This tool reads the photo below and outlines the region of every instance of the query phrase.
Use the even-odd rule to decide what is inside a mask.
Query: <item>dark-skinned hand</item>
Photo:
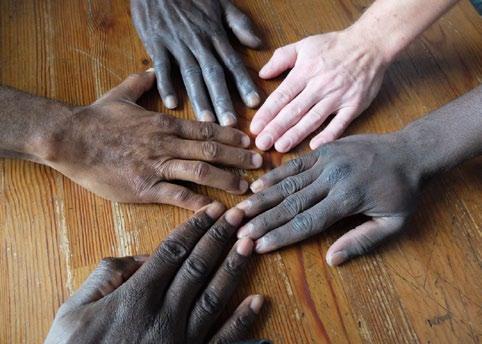
[[[322,146],[312,153],[291,161],[271,171],[252,184],[251,188],[256,194],[238,205],[251,220],[239,230],[238,237],[248,237],[256,240],[256,252],[265,253],[302,240],[324,231],[334,223],[346,217],[356,214],[364,214],[373,218],[351,230],[336,241],[328,250],[327,261],[330,265],[338,265],[353,257],[366,253],[384,240],[402,229],[413,209],[420,186],[420,177],[408,152],[404,149],[396,134],[386,135],[363,135],[351,136]]]
[[[145,110],[134,102],[154,84],[155,76],[152,71],[130,75],[125,81],[91,105],[74,109],[71,117],[61,123],[56,123],[48,154],[39,161],[56,169],[81,185],[103,197],[120,202],[151,203],[165,203],[196,210],[211,202],[208,197],[194,193],[185,187],[170,182],[177,180],[188,181],[218,188],[232,193],[241,194],[247,190],[249,184],[237,175],[209,164],[212,163],[248,169],[259,168],[262,163],[261,155],[244,149],[250,145],[250,138],[237,129],[219,127],[217,124],[183,120],[167,115]]]
[[[216,120],[212,109],[213,107],[218,121],[223,127],[236,125],[237,119],[228,89],[222,64],[229,70],[233,77],[240,95],[245,104],[250,107],[256,107],[260,101],[260,96],[243,62],[231,45],[224,27],[224,20],[242,44],[255,49],[261,45],[261,41],[254,32],[252,24],[248,17],[228,0],[131,0],[131,8],[133,21],[156,70],[158,89],[165,106],[171,109],[176,107],[178,103],[171,77],[171,54],[178,65],[189,97],[198,120],[211,122]]]
[[[150,257],[142,256],[104,259],[75,294],[59,308],[45,343],[195,343],[231,343],[241,341],[246,335],[262,306],[264,298],[260,295],[252,295],[246,298],[227,321],[219,328],[213,328],[218,317],[236,289],[243,271],[249,260],[253,247],[252,241],[248,239],[239,240],[222,262],[222,257],[243,217],[242,211],[232,209],[219,219],[225,208],[219,203],[212,203],[201,210],[185,223],[177,227]]]

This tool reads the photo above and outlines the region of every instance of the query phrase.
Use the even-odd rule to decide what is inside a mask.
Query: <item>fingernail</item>
[[[262,190],[263,186],[263,183],[261,179],[258,179],[251,184],[250,188],[253,193],[256,193]]]
[[[152,67],[148,69],[145,71],[148,73],[156,72],[154,71],[156,70]]]
[[[288,151],[291,148],[292,144],[292,140],[290,139],[280,139],[282,140],[278,140],[275,145],[275,149],[279,152],[284,153]]]
[[[239,183],[239,190],[243,193],[244,193],[248,190],[249,184],[246,180],[242,179],[241,179]]]
[[[252,163],[256,169],[262,166],[263,160],[262,156],[258,153],[257,153],[252,156]]]
[[[259,314],[264,302],[264,297],[261,295],[255,295],[252,299],[250,303],[250,308],[255,314]]]
[[[246,136],[243,136],[241,140],[243,148],[244,147],[249,147],[251,143],[251,138],[250,140],[249,136],[245,135]]]
[[[135,255],[137,256],[133,256],[133,259],[138,262],[144,262],[148,260],[149,256],[150,255]]]
[[[215,219],[219,218],[225,210],[225,209],[224,205],[219,202],[216,201],[206,206],[204,210],[205,210],[205,212],[210,218]]]
[[[256,145],[259,149],[263,150],[267,150],[271,147],[273,143],[273,139],[271,135],[267,134],[262,134],[256,138]]]
[[[247,106],[252,108],[258,106],[260,102],[260,96],[257,92],[253,91],[246,96],[246,104]]]
[[[223,114],[220,116],[220,125],[225,126],[235,126],[237,123],[237,119],[235,115],[232,113],[228,112]]]
[[[167,95],[163,100],[164,105],[169,109],[173,109],[177,107],[178,104],[177,99],[176,97],[172,95]]]
[[[252,223],[248,223],[239,229],[237,233],[237,236],[239,239],[249,237],[254,226]]]
[[[201,112],[199,116],[199,121],[208,122],[215,122],[215,120],[216,120],[214,115],[211,111],[207,110],[205,110]]]
[[[327,143],[327,141],[323,139],[318,139],[320,140],[312,140],[309,145],[312,150],[316,149],[317,148],[322,145]]]
[[[245,200],[241,202],[236,206],[237,208],[242,210],[245,211],[250,208],[252,202],[249,200]]]
[[[268,251],[267,248],[267,244],[266,239],[267,238],[263,237],[257,240],[256,239],[255,246],[255,251],[260,254],[264,253]]]
[[[261,122],[257,121],[253,121],[250,126],[250,131],[255,135],[259,134],[259,132],[261,132],[264,127],[264,124]]]
[[[241,255],[247,257],[251,255],[254,246],[253,241],[247,238],[245,238],[238,240],[238,242],[236,244],[236,252]]]
[[[244,214],[241,210],[235,208],[231,208],[233,209],[228,210],[225,215],[225,218],[228,223],[233,226],[238,226],[241,222],[243,220]]]
[[[269,63],[268,63],[264,65],[259,72],[259,76],[262,77],[262,75],[266,73],[268,70]]]
[[[348,258],[348,256],[345,251],[340,251],[336,252],[327,257],[327,259],[326,259],[329,266],[337,266],[341,264],[347,260]]]

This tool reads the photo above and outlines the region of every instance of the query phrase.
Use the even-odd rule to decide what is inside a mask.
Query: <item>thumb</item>
[[[117,100],[122,99],[127,100],[132,102],[136,102],[143,94],[152,88],[155,80],[155,73],[154,68],[151,68],[141,73],[134,73],[129,75],[124,81],[101,97],[98,101],[105,100]]]
[[[277,49],[276,49],[273,54],[271,58],[264,66],[259,72],[259,76],[264,79],[268,79],[273,78],[279,75],[286,70],[294,67],[297,58],[296,43],[293,43]]]
[[[337,240],[329,249],[326,256],[327,263],[331,266],[337,266],[357,256],[365,254],[383,242],[384,240],[400,231],[406,222],[407,218],[405,217],[380,217],[378,218],[374,218],[349,231]]]
[[[249,17],[240,10],[228,0],[225,0],[221,2],[224,9],[226,21],[228,25],[232,30],[238,39],[242,44],[251,48],[258,48],[262,45],[262,41],[260,37],[256,34],[253,24]]]
[[[136,272],[148,258],[148,256],[128,256],[130,257],[114,258],[104,258],[81,286],[65,304],[69,307],[74,307],[97,301],[102,298],[111,293],[118,288]]]

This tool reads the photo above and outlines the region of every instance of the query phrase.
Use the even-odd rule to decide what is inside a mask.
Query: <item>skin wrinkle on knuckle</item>
[[[186,261],[185,270],[186,273],[188,278],[192,278],[197,279],[201,278],[207,274],[208,270],[208,266],[204,260],[200,257],[191,255]]]
[[[230,238],[231,236],[230,229],[231,231],[232,227],[226,223],[224,224],[215,224],[208,232],[209,237],[213,239],[216,242],[222,245],[226,244]]]
[[[201,214],[203,215],[193,217],[187,221],[186,226],[191,229],[189,230],[193,230],[198,233],[196,234],[201,234],[205,233],[205,230],[211,225],[212,221],[207,214]]]
[[[349,177],[352,173],[352,168],[349,164],[345,163],[340,163],[342,164],[334,164],[333,166],[327,167],[323,173],[324,177],[324,178],[329,185],[334,185],[343,180]]]
[[[217,294],[216,290],[214,290],[210,288],[210,289],[206,290],[202,296],[201,297],[200,304],[199,302],[200,307],[205,314],[201,315],[200,314],[198,319],[202,321],[204,316],[209,315],[213,315],[219,312],[219,311],[222,307],[222,303],[220,298]]]
[[[303,204],[302,199],[298,196],[290,196],[282,202],[282,211],[285,212],[291,216],[294,216],[299,213],[303,210]]]
[[[241,257],[237,254],[231,257],[228,257],[227,261],[225,265],[223,265],[223,269],[232,279],[239,277],[240,274],[244,268],[246,260],[244,257]]]
[[[292,232],[297,233],[299,233],[308,234],[313,232],[313,219],[311,215],[309,214],[303,214],[303,213],[298,215],[292,220],[291,227]]]
[[[200,161],[201,162],[196,162],[192,171],[193,174],[198,181],[200,181],[204,180],[209,176],[210,172],[210,168],[209,164],[205,163]]]
[[[203,142],[201,145],[201,149],[205,158],[209,160],[212,160],[218,157],[220,148],[219,145],[213,142],[207,141],[209,142]]]
[[[287,166],[288,170],[292,172],[294,174],[298,174],[302,172],[305,168],[304,167],[304,163],[302,159],[298,158],[298,159],[291,160],[287,162]]]
[[[279,187],[281,192],[284,197],[288,197],[288,196],[293,194],[300,190],[302,185],[300,179],[297,177],[289,177],[285,179],[285,180],[281,182]]]
[[[176,239],[168,238],[162,244],[157,252],[156,250],[155,256],[163,262],[167,262],[174,265],[179,263],[183,261],[186,257],[188,253],[188,249],[180,242]]]
[[[200,128],[200,134],[203,140],[212,140],[214,137],[214,130],[213,126],[209,123],[201,123]]]
[[[183,189],[181,190],[176,192],[172,195],[172,199],[177,202],[182,203],[188,202],[191,198],[191,192],[187,189]]]

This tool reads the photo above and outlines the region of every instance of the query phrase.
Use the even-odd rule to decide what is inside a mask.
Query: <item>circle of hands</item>
[[[312,151],[269,172],[250,185],[253,195],[225,213],[222,205],[175,182],[186,181],[217,188],[235,194],[244,194],[249,188],[248,182],[238,175],[219,166],[253,169],[262,167],[262,155],[249,150],[251,138],[233,127],[238,122],[226,84],[223,65],[232,74],[240,96],[247,106],[254,107],[260,103],[259,93],[242,61],[229,42],[223,20],[242,44],[254,48],[262,45],[249,19],[228,0],[157,0],[153,2],[134,0],[132,4],[133,20],[154,65],[153,70],[132,75],[91,105],[73,108],[69,120],[61,124],[42,161],[91,191],[112,201],[169,204],[197,211],[191,219],[177,227],[160,245],[150,257],[144,256],[105,259],[71,298],[60,308],[46,342],[80,341],[95,342],[100,336],[105,341],[184,343],[240,341],[246,334],[263,304],[263,296],[253,294],[244,300],[229,319],[220,328],[212,329],[226,302],[230,299],[253,252],[264,253],[295,243],[322,232],[341,219],[357,214],[366,214],[369,220],[344,234],[328,249],[327,260],[330,265],[337,265],[367,252],[390,236],[402,230],[413,209],[422,177],[413,172],[411,154],[400,149],[401,137],[397,134],[351,136],[335,141],[352,121],[369,105],[379,90],[385,69],[383,61],[355,46],[347,31],[313,36],[278,49],[260,72],[260,77],[270,79],[291,68],[284,81],[267,99],[253,118],[250,129],[256,136],[256,146],[263,151],[273,147],[280,152],[289,151],[326,122],[331,114],[336,114],[325,128],[310,141]],[[184,120],[142,108],[135,102],[156,83],[165,107],[175,108],[178,102],[170,76],[172,58],[176,61],[198,122]],[[238,240],[223,261],[223,256],[235,235]]]

